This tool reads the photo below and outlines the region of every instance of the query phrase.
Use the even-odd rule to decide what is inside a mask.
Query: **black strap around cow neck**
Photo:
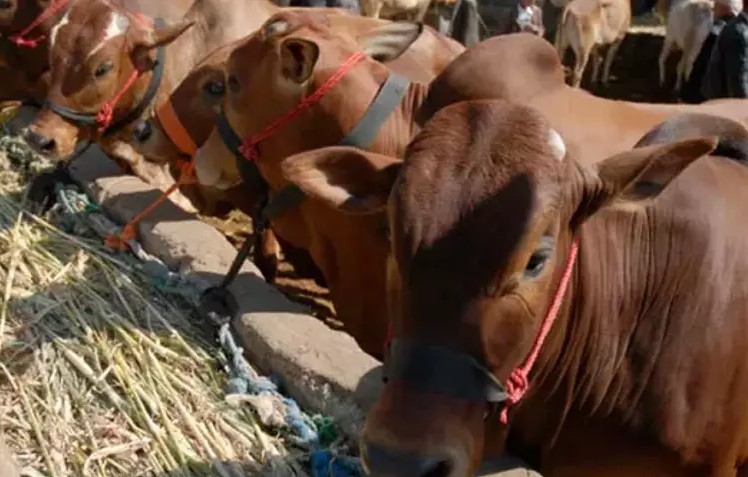
[[[449,396],[454,398],[476,402],[485,402],[493,404],[503,404],[508,397],[505,387],[487,368],[470,355],[440,346],[401,339],[394,339],[384,362],[384,378],[388,380],[399,380],[423,392]]]
[[[136,107],[130,111],[124,116],[110,125],[102,135],[107,136],[117,132],[142,116],[142,115],[151,104],[158,92],[163,77],[165,65],[165,47],[162,46],[156,49],[156,57],[151,78],[145,93]],[[51,110],[60,116],[68,120],[83,126],[94,127],[97,125],[97,113],[80,112],[59,104],[47,101],[46,106]],[[162,28],[166,26],[165,21],[161,18],[154,18],[154,25],[158,28]]]
[[[394,73],[390,73],[367,110],[350,132],[337,143],[342,146],[353,146],[363,149],[368,148],[375,139],[382,125],[400,103],[410,83],[408,79]],[[245,187],[267,187],[255,163],[246,159],[240,151],[240,147],[243,141],[232,128],[222,111],[218,116],[216,124],[219,134],[227,147],[235,156]],[[270,220],[278,216],[288,209],[298,205],[305,198],[303,193],[296,185],[290,184],[283,188],[269,200],[261,215],[264,220]]]
[[[401,101],[410,83],[408,79],[391,72],[365,113],[354,127],[338,144],[358,147],[364,149],[368,148],[376,137],[382,125]],[[247,240],[240,249],[229,270],[219,286],[211,289],[212,293],[226,289],[235,278],[243,262],[256,247],[260,239],[260,231],[266,227],[268,222],[301,203],[305,196],[302,190],[292,183],[284,187],[270,199],[264,200],[253,215],[254,241]],[[263,196],[267,197],[268,187],[255,162],[246,159],[240,149],[243,142],[240,136],[234,132],[222,109],[216,117],[216,128],[226,147],[235,156],[244,186],[260,190]]]

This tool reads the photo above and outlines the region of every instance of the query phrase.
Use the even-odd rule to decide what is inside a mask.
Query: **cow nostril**
[[[362,448],[362,457],[371,476],[434,477],[447,477],[453,474],[454,468],[454,462],[442,454],[420,453],[421,452],[412,453],[365,442]]]
[[[32,131],[29,131],[26,139],[34,149],[43,154],[49,155],[55,151],[56,147],[56,143],[54,139],[47,136],[36,133]]]
[[[452,468],[451,464],[447,460],[435,461],[432,468],[427,470],[419,477],[447,477],[451,474]]]
[[[136,141],[143,143],[147,141],[151,137],[152,133],[152,129],[149,121],[141,121],[136,127],[133,134]]]

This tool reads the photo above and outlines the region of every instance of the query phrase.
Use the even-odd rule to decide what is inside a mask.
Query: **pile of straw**
[[[39,162],[6,137],[0,140],[0,148],[13,154],[0,153],[0,431],[28,476],[183,476],[302,475],[297,456],[284,447],[282,437],[265,434],[248,408],[228,405],[223,398],[226,376],[217,357],[213,331],[202,326],[187,303],[159,293],[126,255],[109,255],[98,238],[73,237],[24,208],[23,187]]]

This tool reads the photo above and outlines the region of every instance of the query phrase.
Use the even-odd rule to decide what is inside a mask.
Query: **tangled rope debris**
[[[358,459],[340,454],[345,449],[331,419],[318,416],[311,417],[302,411],[294,400],[282,394],[277,384],[270,379],[257,373],[244,357],[243,349],[237,345],[232,332],[230,323],[218,323],[217,338],[224,357],[225,367],[229,377],[225,399],[227,403],[236,406],[246,403],[252,407],[259,419],[265,426],[281,430],[287,440],[310,452],[310,472],[312,477],[353,477],[364,475]],[[108,218],[102,209],[77,187],[57,183],[55,187],[57,202],[50,211],[55,223],[66,232],[79,236],[94,235],[102,239],[119,233],[122,228]],[[129,240],[128,244],[133,255],[139,260],[139,270],[151,278],[153,286],[162,292],[179,296],[192,305],[197,306],[204,288],[204,284],[192,282],[188,277],[173,272],[158,258],[147,253],[136,240]],[[0,138],[0,148],[14,164],[31,164],[39,160],[26,145],[16,137],[5,135]]]

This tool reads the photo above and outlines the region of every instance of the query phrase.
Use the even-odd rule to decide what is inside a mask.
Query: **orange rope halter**
[[[182,185],[190,184],[195,182],[194,167],[194,160],[188,161],[178,161],[177,166],[180,170],[180,174],[178,180],[164,192],[153,202],[140,212],[125,225],[122,231],[119,235],[111,235],[105,238],[105,246],[121,251],[126,251],[129,247],[128,242],[136,238],[137,234],[136,229],[137,225],[146,217],[151,213],[162,203],[176,190]]]

